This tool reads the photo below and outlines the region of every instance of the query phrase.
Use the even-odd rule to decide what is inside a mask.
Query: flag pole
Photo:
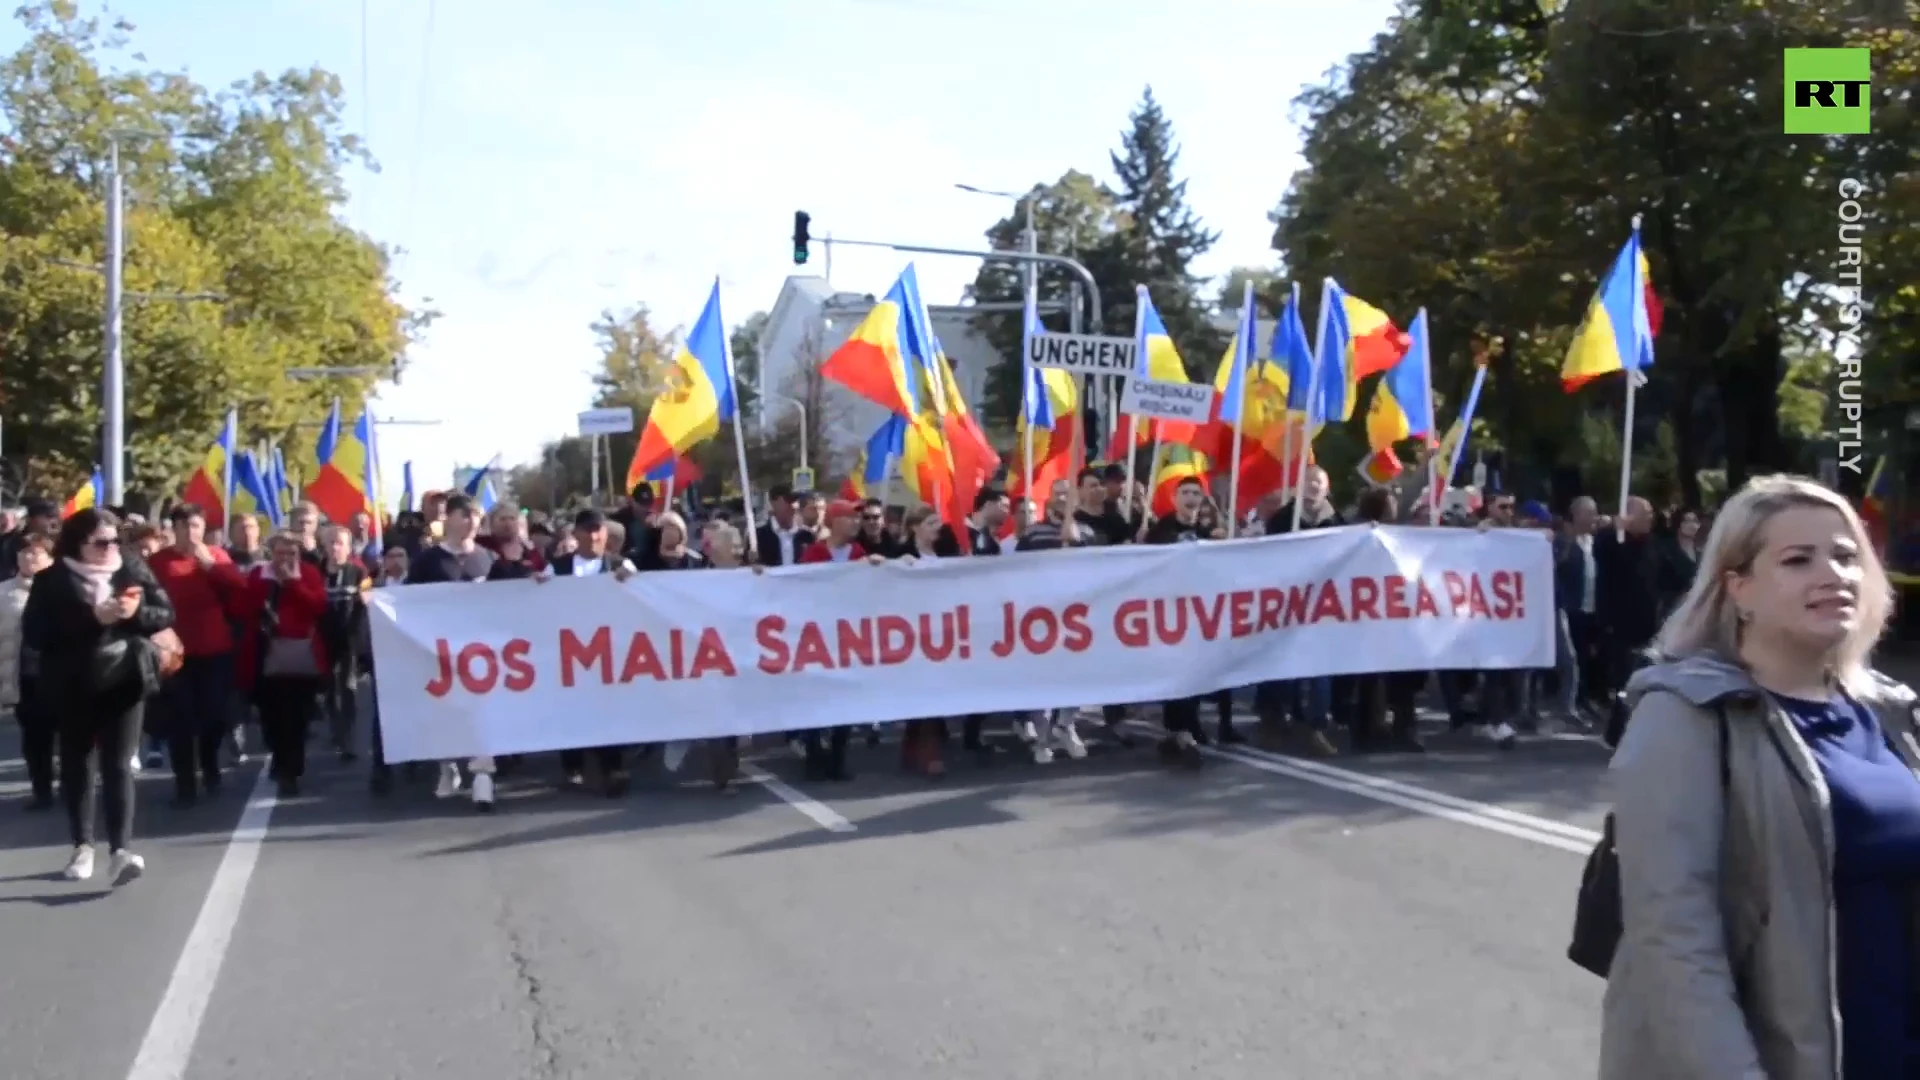
[[[1231,361],[1239,369],[1237,381],[1230,376],[1230,383],[1239,382],[1233,422],[1231,426],[1231,441],[1228,520],[1235,526],[1230,536],[1237,534],[1240,520],[1239,497],[1243,434],[1247,396],[1248,364],[1241,361],[1243,356],[1251,360],[1257,328],[1253,310],[1254,284],[1249,280],[1244,283],[1243,300],[1240,334],[1241,340]]]
[[[721,334],[728,383],[729,399],[733,406],[730,418],[740,478],[750,563],[759,564],[757,530],[752,501],[743,423],[739,403],[735,359],[731,346],[730,335]],[[713,290],[718,297],[720,281],[716,275]],[[722,328],[726,324],[721,320]]]
[[[1423,307],[1416,313],[1416,321],[1420,324],[1422,342],[1427,351],[1425,359],[1425,380],[1426,412],[1429,430],[1423,435],[1430,448],[1427,454],[1427,485],[1430,525],[1437,527],[1440,523],[1439,452],[1434,430],[1438,426],[1434,407],[1431,336],[1431,331],[1427,323],[1427,310]]]
[[[1134,445],[1137,440],[1138,417],[1130,417],[1127,426],[1125,444],[1125,487],[1123,495],[1123,518],[1131,519],[1135,504],[1136,462],[1137,456]],[[1144,319],[1146,306],[1150,299],[1147,285],[1136,285],[1136,311],[1134,337],[1137,351],[1135,369],[1135,375],[1147,362],[1144,334]],[[1113,412],[1117,422],[1118,412]]]
[[[1622,459],[1621,463],[1619,513],[1615,521],[1617,541],[1625,541],[1625,520],[1631,485],[1632,439],[1634,429],[1636,396],[1638,385],[1642,378],[1638,367],[1639,355],[1630,358],[1621,356],[1627,383],[1621,442]],[[1637,256],[1631,274],[1639,286],[1638,293],[1644,293],[1644,282],[1641,278],[1637,262],[1638,238],[1644,215],[1637,213],[1632,217],[1631,228]],[[1636,311],[1643,302],[1637,294],[1634,299]]]
[[[1303,429],[1304,444],[1294,490],[1292,531],[1300,531],[1303,513],[1302,498],[1304,493],[1305,459],[1308,455],[1314,438],[1313,419],[1320,395],[1323,365],[1321,355],[1325,349],[1330,316],[1332,278],[1323,278],[1323,289],[1317,325],[1306,410],[1307,416]]]
[[[1293,445],[1294,415],[1289,401],[1283,403],[1283,425],[1281,449],[1281,489],[1285,490],[1290,486],[1287,471],[1293,468]],[[1300,295],[1299,282],[1291,282],[1291,310],[1297,314]],[[1289,397],[1291,397],[1291,370],[1289,366]],[[1284,327],[1276,326],[1276,337]],[[1282,321],[1286,321],[1286,312],[1282,312]]]

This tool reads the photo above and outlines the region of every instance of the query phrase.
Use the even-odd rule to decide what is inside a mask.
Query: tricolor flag
[[[101,470],[97,465],[87,482],[78,489],[63,506],[61,513],[63,519],[71,516],[81,510],[100,506],[104,500],[104,478]]]
[[[199,467],[189,479],[182,492],[184,501],[200,507],[209,523],[216,528],[225,528],[233,491],[232,458],[237,442],[237,410],[229,410],[220,435]]]
[[[626,476],[627,490],[634,491],[649,472],[718,434],[721,424],[735,417],[736,395],[729,363],[727,332],[721,311],[720,286],[716,279],[701,313],[690,333],[676,345],[673,364],[668,373],[668,388],[653,400]]]
[[[1572,342],[1562,370],[1563,389],[1570,393],[1597,377],[1616,372],[1641,372],[1654,363],[1654,341],[1660,329],[1664,311],[1652,286],[1649,265],[1642,250],[1637,218],[1630,235],[1601,283]]]

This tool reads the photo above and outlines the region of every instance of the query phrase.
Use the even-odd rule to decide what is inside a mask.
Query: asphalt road
[[[0,1072],[10,1080],[405,1080],[982,1078],[1459,1078],[1521,1080],[1589,1074],[1595,1061],[1600,984],[1562,957],[1582,852],[1602,813],[1602,749],[1591,742],[1540,740],[1505,754],[1470,739],[1439,737],[1427,756],[1309,765],[1255,752],[1215,753],[1198,775],[1167,772],[1149,750],[1097,746],[1087,761],[962,760],[937,784],[898,775],[890,747],[857,751],[854,782],[806,789],[755,783],[733,798],[653,772],[620,802],[514,782],[491,818],[433,798],[426,781],[375,802],[358,773],[328,763],[301,798],[277,806],[264,788],[244,807],[258,764],[233,776],[222,802],[173,810],[166,776],[144,777],[137,829],[150,872],[124,889],[59,880],[66,849],[60,816],[22,814],[25,781],[12,743],[0,748]],[[789,780],[798,763],[777,749],[763,761]]]

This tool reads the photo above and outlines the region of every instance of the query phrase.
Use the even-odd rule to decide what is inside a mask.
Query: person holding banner
[[[1271,681],[1256,686],[1256,704],[1262,740],[1271,749],[1279,749],[1289,735],[1298,732],[1308,754],[1323,758],[1339,753],[1326,733],[1332,727],[1335,697],[1344,698],[1351,678],[1317,676],[1299,679]],[[1302,478],[1300,528],[1306,530],[1341,527],[1347,523],[1328,497],[1329,479],[1324,469],[1308,464]],[[1263,526],[1268,535],[1292,533],[1295,513],[1292,499],[1278,504]]]
[[[743,567],[747,552],[744,539],[739,530],[723,518],[716,518],[706,526],[706,551],[709,568],[723,570],[736,570]],[[724,795],[737,795],[739,789],[733,785],[739,776],[741,737],[725,736],[708,740],[706,744],[712,779],[718,791]],[[754,565],[749,568],[756,574],[764,573],[765,567]]]
[[[533,580],[543,583],[555,577],[583,577],[610,574],[623,583],[638,571],[626,557],[611,550],[608,520],[599,512],[590,508],[579,511],[573,522],[575,551],[554,557],[547,573],[537,575]],[[603,795],[613,799],[625,793],[631,780],[624,764],[624,748],[620,746],[601,746],[590,750],[572,749],[562,751],[560,757],[567,785],[575,790],[586,787],[585,770],[590,754],[600,773]],[[685,528],[683,522],[680,526],[680,543],[684,546]],[[651,536],[659,537],[661,532],[650,530]]]
[[[946,769],[942,755],[943,744],[947,736],[945,721],[941,719],[908,720],[903,726],[901,754],[902,768],[932,778],[944,776]],[[942,543],[951,539],[951,531],[941,521],[939,513],[931,507],[921,506],[908,512],[905,518],[907,544],[902,556],[903,561],[935,560],[949,556]],[[980,736],[978,716],[966,719],[967,737],[977,745]],[[959,555],[956,548],[951,555]]]
[[[815,534],[798,520],[795,496],[790,486],[783,483],[772,486],[768,495],[768,520],[758,525],[756,546],[761,566],[776,566],[795,565],[816,540]]]
[[[1176,490],[1174,514],[1154,521],[1147,529],[1142,542],[1151,546],[1225,539],[1227,533],[1216,525],[1204,531],[1198,514],[1206,496],[1204,484],[1198,477],[1189,476],[1180,481]],[[1164,759],[1175,760],[1190,768],[1196,768],[1201,764],[1200,747],[1210,743],[1200,723],[1201,697],[1186,697],[1163,703],[1163,724],[1169,734],[1160,742],[1160,753]]]

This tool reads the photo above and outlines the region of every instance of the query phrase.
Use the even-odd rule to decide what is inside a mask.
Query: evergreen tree
[[[1202,291],[1203,281],[1191,271],[1193,261],[1214,247],[1220,234],[1208,230],[1186,202],[1186,182],[1176,174],[1180,154],[1172,125],[1148,86],[1132,114],[1119,151],[1110,156],[1117,183],[1116,198],[1119,226],[1093,256],[1097,262],[1090,266],[1102,284],[1107,333],[1128,336],[1133,332],[1135,315],[1134,288],[1141,283],[1148,285],[1155,305],[1194,378],[1210,379],[1226,339],[1212,324]]]

